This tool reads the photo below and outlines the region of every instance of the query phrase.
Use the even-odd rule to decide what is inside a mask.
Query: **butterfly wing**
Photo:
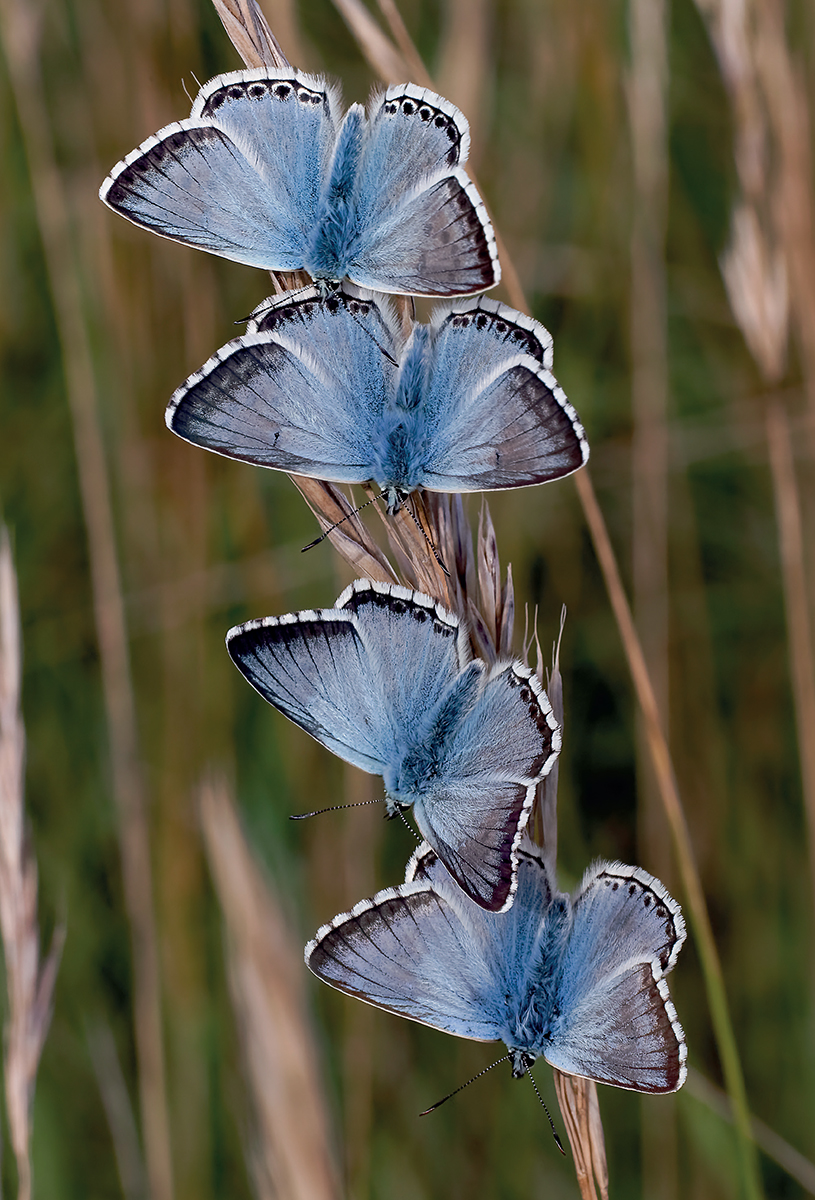
[[[478,905],[501,913],[511,907],[517,884],[518,848],[533,805],[537,783],[549,772],[559,752],[562,738],[544,690],[535,676],[519,662],[498,664],[487,678],[475,705],[443,745],[443,754],[434,790],[413,805],[418,827],[458,884]]]
[[[403,753],[406,742],[426,712],[435,707],[456,678],[468,658],[467,635],[456,617],[427,596],[400,586],[358,580],[348,587],[336,605],[353,616],[376,680],[376,691],[392,728],[397,757]]]
[[[423,843],[409,861],[404,885],[384,891],[323,927],[306,948],[305,959],[311,970],[330,985],[375,1005],[458,1036],[481,1040],[501,1040],[514,1045],[509,1021],[519,989],[544,935],[553,890],[541,858],[522,852],[517,902],[506,916],[485,911],[469,901],[451,879],[432,848]]]
[[[174,393],[165,416],[168,427],[185,440],[229,457],[306,476],[339,482],[362,483],[372,478],[371,444],[373,428],[394,390],[398,336],[389,310],[343,290],[324,299],[315,288],[287,295],[250,324],[250,333],[226,345]]]
[[[615,864],[599,864],[589,871],[574,902],[574,923],[563,958],[557,989],[558,1016],[551,1026],[551,1041],[543,1050],[548,1063],[562,1071],[642,1092],[669,1092],[681,1087],[686,1075],[686,1044],[664,977],[673,966],[686,934],[680,908],[659,882],[638,868]]]
[[[552,361],[551,340],[543,326],[505,306],[481,298],[473,306],[457,306],[434,321],[431,328],[431,355],[424,400],[425,420],[435,433],[424,465],[422,486],[434,491],[463,491],[501,489],[545,482],[568,475],[588,461],[588,443],[576,413],[549,369]]]
[[[329,985],[374,1005],[457,1036],[485,1041],[501,1039],[500,1002],[494,975],[482,952],[490,949],[482,928],[482,911],[439,890],[426,878],[410,879],[411,862],[406,884],[380,892],[322,927],[305,948],[305,961],[312,972]]]
[[[404,737],[404,724],[426,696],[432,704],[457,673],[460,633],[456,620],[428,598],[399,587],[358,581],[343,592],[334,609],[309,611],[252,621],[229,630],[226,643],[232,660],[252,685],[268,701],[338,756],[370,773],[381,774],[398,753]]]
[[[458,295],[475,293],[493,286],[501,279],[494,234],[481,197],[461,166],[467,159],[470,141],[468,122],[454,105],[429,90],[409,84],[392,87],[374,102],[369,112],[369,126],[359,170],[355,200],[357,235],[352,247],[348,276],[360,285],[395,293],[429,295]]]
[[[336,136],[338,95],[320,78],[288,70],[237,71],[212,79],[200,90],[189,119],[167,126],[141,145],[116,166],[101,187],[100,197],[113,209],[130,220],[161,235],[251,265],[276,270],[295,270],[302,266],[308,239],[314,224],[321,187]]]

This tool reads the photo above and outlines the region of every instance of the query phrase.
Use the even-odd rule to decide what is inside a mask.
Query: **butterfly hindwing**
[[[476,902],[493,911],[503,911],[511,905],[517,882],[517,850],[534,801],[536,784],[549,772],[561,748],[560,732],[545,693],[534,675],[519,663],[504,663],[493,669],[484,682],[475,705],[446,743],[444,763],[432,792],[414,804],[415,818],[423,834],[438,852],[452,876]]]
[[[541,325],[505,306],[481,298],[472,307],[459,306],[431,324],[432,350],[424,404],[437,432],[427,459],[423,482],[430,490],[464,491],[507,488],[545,482],[566,476],[584,464],[588,457],[588,444],[576,413],[551,373],[551,338]]]
[[[325,301],[314,287],[273,306],[263,308],[245,336],[227,345],[180,387],[171,399],[165,416],[169,428],[185,440],[229,457],[306,476],[362,484],[373,477],[371,450],[375,431],[394,387],[396,370],[391,352],[397,335],[387,310],[344,291]]]
[[[679,907],[659,882],[639,869],[616,863],[599,865],[588,873],[574,903],[574,924],[562,964],[557,992],[559,1016],[552,1026],[550,1044],[544,1052],[546,1059],[560,1070],[639,1091],[666,1092],[680,1088],[686,1073],[686,1046],[664,976],[670,970],[685,939],[685,925]]]

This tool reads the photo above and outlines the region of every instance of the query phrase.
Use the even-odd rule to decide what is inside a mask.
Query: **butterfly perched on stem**
[[[115,212],[161,235],[243,263],[275,271],[307,271],[327,293],[346,277],[362,286],[389,293],[446,296],[477,294],[501,279],[495,237],[482,200],[464,170],[470,143],[468,122],[454,105],[427,89],[404,83],[373,94],[367,110],[355,103],[342,118],[339,90],[320,77],[285,68],[263,68],[223,74],[205,83],[194,102],[190,118],[164,127],[121,161],[103,183],[99,195]]]
[[[595,863],[573,897],[558,891],[540,852],[525,835],[519,850],[518,887],[510,912],[498,916],[472,903],[453,883],[430,846],[420,846],[408,864],[405,884],[384,890],[322,927],[305,949],[305,962],[320,979],[369,1003],[463,1038],[505,1042],[514,1077],[523,1076],[540,1055],[561,1072],[641,1092],[668,1093],[681,1087],[687,1074],[685,1038],[665,982],[686,937],[681,910],[659,881],[638,868],[616,863]]]
[[[483,660],[470,658],[467,629],[456,617],[428,597],[399,586],[358,580],[341,595],[333,609],[301,612],[246,623],[229,631],[226,645],[235,664],[262,696],[334,753],[368,773],[383,775],[389,815],[411,807],[417,825],[454,880],[478,905],[500,912],[510,907],[517,883],[517,848],[530,813],[537,785],[553,766],[561,747],[560,731],[540,680],[518,660],[499,661],[489,668]]]

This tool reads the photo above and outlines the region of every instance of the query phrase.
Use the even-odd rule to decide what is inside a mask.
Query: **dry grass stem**
[[[171,1200],[173,1192],[161,1025],[158,961],[152,899],[151,869],[144,789],[139,764],[134,699],[105,451],[100,430],[91,348],[75,258],[73,230],[63,180],[58,167],[39,68],[38,15],[20,0],[1,0],[0,24],[10,79],[21,126],[61,350],[67,394],[72,418],[84,519],[87,528],[93,598],[110,743],[114,795],[119,813],[123,882],[133,942],[136,1024],[143,1131],[153,1200]]]
[[[53,994],[65,931],[57,930],[45,962],[40,966],[37,909],[37,865],[25,829],[24,795],[25,739],[21,709],[21,643],[17,588],[7,528],[0,528],[0,918],[9,1006],[5,1032],[5,1099],[10,1138],[17,1165],[19,1200],[30,1200],[32,1189],[30,1153],[32,1104],[38,1064],[51,1018]]]
[[[573,1153],[576,1174],[582,1200],[608,1200],[608,1174],[603,1133],[596,1084],[585,1078],[567,1075],[553,1068],[554,1083],[560,1109]]]
[[[730,244],[720,264],[731,308],[749,349],[767,382],[774,383],[781,379],[785,371],[789,315],[789,302],[786,265],[783,253],[771,249],[753,204],[742,202],[734,209]]]
[[[289,64],[261,9],[249,0],[211,0],[229,38],[248,66],[285,67]],[[289,23],[293,29],[293,20]]]
[[[119,1178],[124,1200],[147,1200],[146,1177],[134,1115],[112,1032],[108,1024],[100,1022],[87,1032],[88,1048],[111,1135]]]
[[[733,1107],[736,1131],[739,1136],[744,1192],[752,1200],[762,1195],[758,1165],[751,1137],[746,1092],[735,1037],[728,1010],[721,965],[715,943],[687,822],[678,791],[669,749],[661,723],[658,706],[606,526],[587,471],[576,473],[575,479],[622,640],[641,710],[661,798],[670,827],[688,912],[704,973],[712,1021],[724,1076]]]
[[[257,1191],[262,1200],[337,1200],[339,1190],[328,1135],[328,1124],[312,1035],[306,1022],[302,950],[251,853],[242,833],[226,783],[213,777],[201,787],[200,810],[209,863],[225,922],[228,977],[246,1073],[254,1101],[257,1135],[253,1156]]]
[[[804,803],[808,834],[813,898],[815,902],[815,668],[807,598],[801,513],[788,418],[782,403],[774,399],[767,408],[767,433],[779,536],[789,648],[789,654],[801,768]]]

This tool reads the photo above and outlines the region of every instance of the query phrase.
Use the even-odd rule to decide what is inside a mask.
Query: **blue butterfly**
[[[685,1039],[664,977],[673,967],[686,935],[680,908],[659,882],[638,867],[599,862],[589,869],[574,898],[557,891],[539,850],[525,834],[519,853],[518,888],[511,911],[501,917],[473,905],[451,882],[432,848],[423,844],[408,864],[405,884],[382,891],[322,927],[305,949],[305,963],[321,980],[364,1001],[460,1037],[505,1043],[514,1077],[522,1077],[539,1056],[562,1072],[641,1092],[671,1092],[681,1087],[687,1074]]]
[[[551,373],[553,342],[543,326],[521,313],[482,297],[437,310],[429,326],[415,323],[406,337],[389,307],[345,288],[325,298],[314,287],[261,306],[246,335],[227,344],[174,393],[165,416],[170,429],[186,440],[230,457],[302,475],[346,483],[376,482],[393,512],[415,488],[452,492],[501,489],[545,482],[568,475],[588,460],[588,445],[577,415]]]
[[[463,168],[470,146],[468,122],[455,106],[429,90],[405,83],[373,95],[367,110],[355,103],[342,119],[339,90],[322,79],[292,69],[231,72],[212,79],[199,91],[189,119],[166,126],[118,163],[99,190],[103,201],[126,218],[164,236],[247,264],[276,271],[305,270],[326,289],[345,277],[374,290],[394,293],[453,296],[478,293],[497,284],[500,273],[494,234],[481,198]]]
[[[478,905],[501,912],[510,907],[517,883],[517,848],[532,807],[537,783],[549,772],[561,747],[560,731],[541,683],[523,663],[508,660],[489,667],[481,660],[470,660],[467,632],[457,618],[428,597],[399,586],[358,580],[344,591],[333,609],[303,612],[248,622],[229,631],[226,644],[234,663],[264,698],[338,756],[367,772],[384,776],[388,816],[412,805],[416,824],[455,880]]]

